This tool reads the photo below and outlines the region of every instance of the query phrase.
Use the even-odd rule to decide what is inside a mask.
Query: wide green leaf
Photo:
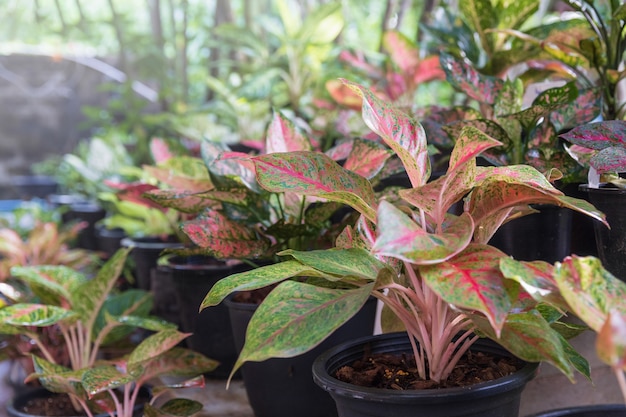
[[[305,353],[316,346],[358,312],[367,300],[373,288],[373,283],[357,289],[348,290],[324,288],[295,281],[284,281],[272,291],[258,308],[249,323],[248,329],[255,329],[246,333],[246,342],[234,367],[231,376],[245,361],[261,361],[275,357],[292,357]]]
[[[379,205],[378,218],[378,236],[372,249],[373,253],[384,256],[389,256],[420,265],[426,265],[437,264],[451,258],[466,248],[470,242],[473,234],[473,222],[470,216],[465,213],[452,221],[448,228],[440,233],[430,233],[412,220],[403,212],[390,203],[384,201]]]
[[[64,308],[60,307],[38,304],[17,303],[0,309],[0,331],[2,331],[4,326],[21,327],[46,327],[60,323],[71,324],[77,320],[77,315],[73,312]]]
[[[500,269],[505,277],[518,282],[522,287],[535,301],[547,303],[563,311],[567,311],[567,306],[561,294],[553,277],[553,265],[543,261],[525,262],[517,261],[512,258],[500,258]]]
[[[198,386],[204,384],[202,379],[194,378],[191,380],[181,382],[180,378],[186,378],[195,377],[214,370],[220,365],[218,361],[208,358],[202,354],[193,350],[180,347],[175,347],[145,361],[128,365],[130,370],[136,367],[143,371],[137,383],[149,383],[163,377],[162,380],[171,381],[163,386],[156,386],[155,390],[166,388],[181,388]],[[176,377],[169,379],[166,377]]]
[[[32,355],[34,373],[28,376],[27,381],[37,378],[42,385],[49,391],[57,393],[71,393],[81,396],[84,392],[80,383],[82,376],[82,370],[75,371],[60,365],[52,363],[42,358]]]
[[[15,266],[11,268],[11,275],[27,283],[35,295],[40,298],[43,303],[47,304],[60,306],[64,303],[71,300],[71,295],[74,290],[88,280],[85,276],[79,272],[69,267],[60,265],[43,265],[41,266]]]
[[[142,290],[136,289],[130,289],[121,293],[112,295],[107,298],[102,307],[94,325],[94,333],[92,336],[100,335],[104,328],[110,323],[106,317],[114,317],[115,322],[122,324],[118,319],[120,317],[136,317],[135,324],[140,319],[148,316],[153,308],[153,303],[152,294]],[[126,337],[136,328],[133,324],[132,320],[126,319],[123,326],[116,326],[113,328],[108,328],[109,333],[102,340],[102,345],[109,345]]]
[[[337,281],[339,277],[332,276],[321,272],[311,267],[296,261],[289,260],[265,266],[264,266],[228,276],[216,282],[204,299],[201,305],[201,309],[217,305],[223,301],[230,294],[239,291],[248,291],[266,287],[293,277],[298,276],[321,277]]]
[[[273,192],[294,192],[294,193],[320,197],[349,205],[371,220],[375,221],[375,212],[376,202],[372,187],[368,180],[342,167],[329,157],[321,153],[300,151],[287,153],[264,155],[253,158],[257,173],[257,178],[260,185],[267,190]]]
[[[323,250],[303,251],[287,250],[280,253],[281,256],[291,256],[303,264],[316,269],[324,274],[328,274],[338,277],[353,277],[363,279],[370,281],[375,281],[380,271],[386,267],[386,265],[371,255],[365,250],[356,248],[350,249],[334,249]]]
[[[477,34],[483,48],[490,55],[494,49],[494,35],[487,32],[487,30],[495,28],[498,17],[494,8],[491,0],[464,0],[458,4],[461,15],[467,23],[470,28]]]
[[[144,405],[144,415],[148,417],[174,416],[177,417],[187,417],[195,414],[199,412],[203,409],[203,404],[197,401],[183,398],[175,398],[169,400],[158,408],[149,404]]]
[[[133,350],[128,359],[128,363],[129,367],[135,364],[157,357],[177,345],[183,340],[187,338],[191,334],[179,332],[175,329],[165,329],[146,338]]]
[[[358,84],[343,80],[345,84],[362,98],[362,116],[365,123],[372,131],[379,135],[401,160],[413,186],[421,185],[427,182],[430,176],[431,169],[425,132],[421,124],[401,111],[378,98],[372,91]]]
[[[120,387],[135,381],[138,375],[129,374],[121,372],[113,365],[105,365],[103,366],[98,366],[84,370],[82,374],[81,382],[85,390],[91,398],[92,397],[101,392]]]

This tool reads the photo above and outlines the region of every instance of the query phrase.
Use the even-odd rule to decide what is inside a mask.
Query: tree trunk
[[[147,0],[147,5],[149,10],[151,31],[154,43],[163,61],[162,69],[170,65],[165,55],[165,44],[161,13],[161,4],[160,0]],[[161,110],[165,111],[168,110],[169,106],[167,99],[162,93],[164,84],[167,84],[167,70],[160,70],[157,88],[160,93],[159,101]]]
[[[394,11],[395,7],[395,0],[387,0],[386,4],[385,11],[381,25],[381,39],[379,45],[379,51],[383,52],[383,41],[384,33],[390,29],[390,21]]]
[[[115,7],[113,0],[108,0],[110,10],[112,17],[112,23],[116,37],[119,47],[119,51],[118,55],[119,63],[120,70],[126,74],[127,78],[127,82],[130,82],[131,75],[128,66],[126,56],[126,46],[123,31],[121,24],[121,19]]]

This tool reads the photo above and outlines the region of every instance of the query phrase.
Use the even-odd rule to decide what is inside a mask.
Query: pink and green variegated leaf
[[[568,311],[567,305],[560,293],[557,285],[553,277],[553,265],[543,261],[525,262],[517,261],[511,258],[502,258],[500,261],[500,269],[505,277],[513,280],[519,283],[526,292],[536,301],[550,304],[561,311]]]
[[[504,87],[504,81],[498,78],[484,75],[480,73],[470,65],[465,62],[447,54],[441,54],[440,59],[441,65],[445,72],[447,80],[455,87],[466,94],[470,97],[482,103],[493,105],[499,92]]]
[[[398,208],[387,202],[383,201],[379,206],[378,217],[378,236],[371,251],[377,255],[393,257],[419,265],[427,265],[438,264],[455,256],[467,247],[473,234],[473,222],[470,216],[465,213],[452,221],[447,229],[440,233],[429,233]]]
[[[203,409],[203,404],[197,401],[183,398],[175,398],[169,400],[158,408],[149,404],[144,404],[144,415],[147,417],[162,417],[167,416],[186,417],[194,415]]]
[[[191,240],[195,244],[203,249],[205,253],[210,253],[214,256],[221,259],[244,258],[255,258],[265,253],[270,248],[270,242],[266,239],[256,234],[254,230],[231,220],[219,212],[209,209],[205,213],[190,221],[182,223],[181,229]]]
[[[180,381],[180,378],[188,378],[197,376],[215,370],[219,364],[218,361],[208,358],[202,354],[186,348],[180,347],[174,347],[148,360],[135,364],[129,364],[128,369],[132,372],[136,366],[138,371],[143,370],[143,372],[136,382],[143,384],[165,377],[177,377],[176,381]],[[171,383],[166,385],[169,388],[184,388],[179,383],[176,385]],[[202,380],[191,381],[190,379],[187,386],[203,382]]]
[[[362,234],[360,233],[358,228],[354,228],[350,226],[346,226],[342,231],[337,237],[335,241],[335,247],[342,249],[360,248],[363,249],[368,250],[371,248],[371,244],[366,242]],[[374,236],[373,231],[371,236]]]
[[[154,138],[150,139],[149,146],[151,155],[154,161],[158,164],[166,161],[174,156],[169,147],[166,141],[160,138]]]
[[[156,203],[163,207],[172,208],[183,213],[194,214],[199,213],[207,207],[212,207],[219,206],[219,202],[203,198],[204,193],[198,194],[184,190],[155,190],[145,194],[145,197],[150,199]],[[209,193],[221,193],[218,191],[210,191]]]
[[[596,351],[600,359],[605,363],[609,365],[615,370],[626,371],[626,313],[615,310],[609,311],[609,313],[606,321],[599,331],[596,342]]]
[[[433,80],[445,80],[445,74],[440,64],[439,55],[430,55],[421,60],[417,67],[413,72],[413,78],[412,80],[414,85],[417,86],[422,83]]]
[[[599,259],[592,257],[579,257],[574,255],[565,259],[562,263],[555,264],[555,279],[562,295],[568,303],[570,310],[596,332],[600,332],[611,310],[616,309],[621,314],[626,314],[626,284],[616,278],[603,267]]]
[[[92,329],[102,306],[118,281],[118,279],[125,265],[128,255],[132,248],[122,248],[117,250],[114,254],[99,270],[96,276],[79,287],[71,296],[71,304],[72,308],[79,316],[84,329]]]
[[[502,225],[508,221],[530,214],[537,213],[537,210],[531,208],[531,206],[525,205],[509,207],[493,211],[481,219],[479,227],[475,227],[475,231],[473,241],[477,243],[482,243],[487,244]]]
[[[419,50],[417,45],[399,31],[389,30],[383,34],[383,47],[390,57],[392,61],[403,74],[412,73],[416,68],[420,62]]]
[[[346,169],[354,172],[368,179],[371,179],[381,172],[387,161],[393,154],[390,150],[385,148],[376,142],[368,140],[355,139],[350,153],[343,166]]]
[[[478,244],[469,244],[461,253],[446,261],[433,265],[423,265],[419,267],[421,275],[429,287],[447,302],[459,308],[482,313],[486,316],[496,335],[500,335],[502,328],[513,303],[507,290],[506,281],[499,268],[499,259],[508,256],[499,250],[490,246]]]
[[[291,256],[298,261],[323,273],[339,277],[352,277],[362,279],[368,281],[375,281],[381,270],[387,266],[384,263],[378,260],[363,249],[339,249],[333,248],[326,250],[302,251],[288,250],[278,253],[282,256]]]
[[[49,391],[56,393],[71,393],[83,397],[84,391],[80,383],[84,371],[80,370],[74,371],[61,365],[55,364],[37,356],[32,355],[33,367],[35,372],[27,377],[26,382],[32,381],[38,379],[42,386]]]
[[[15,266],[11,268],[11,275],[26,283],[35,295],[39,297],[43,303],[58,306],[71,299],[71,294],[88,279],[79,272],[66,266],[58,265],[43,265],[41,266]]]
[[[575,351],[571,345],[556,331],[550,325],[536,310],[526,312],[508,314],[499,337],[483,317],[475,315],[470,316],[472,320],[479,330],[518,357],[529,362],[549,362],[573,380],[574,374],[574,368],[588,377],[590,373],[587,361]]]
[[[626,172],[626,147],[620,147],[612,147],[603,149],[598,152],[589,159],[589,164],[600,174],[614,172]]]
[[[205,380],[204,375],[200,375],[180,382],[175,380],[167,381],[164,385],[154,386],[152,387],[152,391],[153,395],[165,392],[170,389],[192,388],[196,387],[201,388],[205,387]],[[212,361],[217,365],[219,365],[216,361]],[[179,349],[183,349],[181,348],[174,348],[174,350]],[[189,353],[195,353],[194,351]]]
[[[160,183],[165,184],[169,187],[177,189],[183,189],[189,192],[197,192],[209,190],[214,188],[203,161],[199,158],[187,156],[179,156],[170,159],[163,163],[157,166],[143,165],[143,170],[151,176],[157,179]]]
[[[371,91],[360,85],[342,79],[345,84],[357,93],[363,99],[362,110],[362,116],[365,123],[370,129],[381,137],[385,142],[398,156],[402,161],[413,186],[422,185],[428,181],[431,169],[425,132],[423,128],[418,122],[399,110],[384,102],[374,95]]]
[[[580,125],[566,133],[561,135],[561,137],[571,143],[592,149],[599,150],[612,147],[619,147],[626,148],[626,121],[618,120],[608,120],[605,121]]]
[[[502,145],[502,143],[475,127],[471,126],[467,126],[462,129],[458,137],[454,148],[451,154],[448,172],[456,169],[466,163],[470,160],[475,158],[487,149]]]
[[[248,329],[255,329],[247,332],[245,344],[233,369],[231,376],[245,361],[260,361],[275,357],[293,357],[304,353],[315,347],[358,312],[365,303],[373,288],[374,283],[352,290],[325,288],[291,280],[282,283],[275,288],[258,308],[250,321]]]
[[[188,337],[191,333],[184,333],[180,332],[175,329],[165,329],[146,338],[133,350],[128,359],[128,364],[129,368],[133,365],[156,357],[172,348]]]
[[[452,123],[443,127],[443,130],[449,134],[452,137],[456,139],[462,135],[463,130],[467,129],[470,127],[474,128],[481,132],[488,137],[497,142],[490,146],[485,148],[485,150],[511,142],[508,133],[500,125],[493,121],[486,119],[474,119],[472,120],[465,120],[458,122]],[[497,152],[498,149],[494,150]]]
[[[129,374],[121,372],[113,365],[105,365],[103,366],[97,366],[93,368],[86,369],[82,375],[82,384],[85,390],[88,394],[90,398],[101,392],[116,388],[130,383],[136,380],[137,375]]]
[[[296,276],[320,277],[332,280],[339,280],[337,277],[324,273],[294,260],[290,260],[257,268],[244,272],[233,274],[220,280],[212,287],[201,304],[200,308],[202,309],[219,304],[229,295],[235,292],[242,291],[248,291],[266,287]]]
[[[272,153],[296,151],[308,151],[312,150],[311,144],[307,138],[297,129],[293,122],[288,119],[279,111],[275,111],[271,122],[268,128],[266,139],[266,153]]]
[[[76,321],[77,317],[75,313],[64,308],[49,305],[35,304],[19,303],[1,308],[0,309],[0,326],[23,327],[47,327],[59,323],[70,324]]]
[[[349,205],[374,222],[376,202],[372,186],[368,180],[357,174],[343,168],[329,157],[321,153],[313,152],[291,152],[280,154],[271,154],[254,157],[253,161],[256,167],[258,183],[269,192],[291,192],[304,195],[320,197]]]
[[[500,167],[477,167],[476,180],[478,187],[487,182],[497,181],[500,182],[526,184],[529,186],[550,194],[557,195],[563,195],[563,193],[554,187],[548,180],[545,175],[534,168],[526,165],[511,165]]]
[[[563,131],[577,126],[586,124],[596,118],[601,112],[601,95],[598,89],[592,88],[590,89],[579,90],[579,95],[573,102],[568,105],[556,110],[550,114],[550,120],[555,127],[555,131]]]
[[[261,191],[255,177],[255,167],[251,160],[249,155],[238,152],[222,152],[218,157],[214,159],[209,167],[209,169],[213,175],[227,178],[237,184],[242,185],[254,192],[260,193]]]
[[[578,95],[578,90],[574,82],[570,82],[561,87],[551,88],[539,94],[530,107],[520,112],[508,115],[507,117],[518,120],[527,130],[535,126],[540,118],[548,117],[551,112],[569,105]]]

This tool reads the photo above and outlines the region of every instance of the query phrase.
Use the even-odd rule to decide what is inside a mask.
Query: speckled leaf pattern
[[[461,122],[456,122],[443,126],[443,130],[455,139],[461,136],[461,132],[468,127],[472,127],[477,129],[493,139],[501,143],[508,143],[509,141],[508,133],[498,124],[492,120],[484,119],[476,119],[472,120],[464,120]]]
[[[585,124],[596,118],[601,113],[601,97],[597,89],[592,89],[579,89],[578,97],[569,105],[556,110],[550,114],[550,120],[555,127],[555,131],[562,131],[573,128],[577,126]]]
[[[626,172],[626,147],[613,147],[609,148],[603,149],[589,159],[589,164],[594,167],[599,174],[614,172]]]
[[[257,173],[257,178],[262,187],[271,192],[289,192],[320,197],[350,205],[369,219],[374,221],[376,203],[372,186],[367,180],[359,175],[345,169],[339,165],[329,157],[320,153],[305,151],[264,155],[253,158]]]
[[[343,166],[346,169],[356,173],[368,179],[375,177],[383,168],[388,159],[392,156],[392,152],[376,142],[368,140],[355,139],[350,153]]]
[[[266,153],[271,153],[297,151],[309,151],[312,149],[309,140],[298,131],[294,124],[279,111],[274,111],[273,117],[268,129],[266,139]]]
[[[110,293],[122,271],[128,255],[132,248],[122,248],[117,250],[113,256],[99,269],[97,275],[76,290],[72,296],[71,306],[73,310],[78,314],[85,329],[92,329],[102,306]]]
[[[249,155],[235,152],[222,152],[218,157],[214,159],[209,167],[211,173],[218,176],[227,178],[234,183],[241,185],[254,192],[258,193],[262,192],[256,181],[254,165],[251,161]]]
[[[291,256],[295,259],[303,264],[311,267],[326,274],[333,275],[339,277],[354,277],[371,281],[375,281],[380,271],[386,267],[386,265],[372,256],[365,250],[356,248],[352,249],[333,249],[324,250],[302,251],[287,250],[280,253],[281,256]]]
[[[598,150],[611,147],[626,147],[626,121],[614,120],[609,120],[601,122],[592,123],[581,125],[573,129],[566,133],[561,135],[562,138],[572,143],[589,148]]]
[[[599,358],[604,362],[610,365],[613,369],[626,370],[626,313],[614,310],[609,312],[607,319],[598,334],[596,344],[596,350]]]
[[[461,91],[465,92],[468,96],[480,102],[493,105],[499,92],[503,87],[504,83],[501,79],[481,74],[470,65],[447,54],[441,54],[440,59],[442,67],[446,74],[446,79],[455,87]],[[485,2],[490,0],[481,0]]]
[[[544,361],[550,363],[560,370],[572,380],[574,374],[573,369],[574,361],[586,363],[585,359],[577,354],[565,339],[561,337],[536,310],[527,312],[509,314],[503,327],[499,338],[482,317],[472,315],[472,320],[477,326],[479,330],[493,339],[516,356],[530,362],[537,362]],[[588,377],[589,371],[587,363],[586,370],[584,365],[580,365],[576,368]]]
[[[163,353],[177,345],[191,334],[187,333],[183,333],[173,329],[166,329],[152,335],[145,339],[133,350],[128,359],[129,366],[137,363],[151,359]]]
[[[69,300],[73,291],[88,280],[84,275],[69,267],[60,265],[43,265],[41,266],[16,266],[11,269],[11,275],[19,279],[27,284],[37,296],[41,299],[43,303],[60,306],[63,300]]]
[[[499,17],[498,22],[498,28],[509,29],[517,29],[521,27],[532,14],[536,12],[539,6],[539,0],[503,0],[498,2],[498,13]]]
[[[308,266],[293,260],[286,261],[257,268],[247,271],[231,275],[220,280],[214,285],[206,296],[201,305],[201,309],[217,305],[225,299],[230,294],[239,291],[245,291],[263,288],[296,276],[300,276],[323,277],[331,279],[335,279],[335,277],[324,274]]]
[[[480,39],[482,47],[486,50],[488,54],[493,52],[494,35],[486,32],[487,29],[495,28],[497,19],[496,12],[493,7],[491,0],[462,0],[458,5],[461,15],[464,17],[470,28],[474,30]]]
[[[128,374],[120,372],[115,366],[110,365],[106,366],[99,366],[85,370],[82,376],[82,385],[90,397],[104,391],[122,386],[132,382],[136,379],[135,375]]]
[[[178,377],[171,381],[178,381],[167,385],[171,388],[178,388],[191,387],[199,385],[204,381],[201,378],[180,382],[180,377],[187,378],[210,372],[217,368],[219,364],[216,360],[208,358],[200,353],[186,348],[178,347],[174,347],[148,360],[134,364],[129,364],[129,368],[132,372],[136,366],[138,372],[142,372],[138,378],[137,383],[150,383],[150,381],[160,377]]]
[[[193,243],[204,249],[206,253],[210,253],[214,256],[221,259],[242,258],[254,258],[264,253],[270,247],[270,242],[256,235],[254,230],[231,220],[219,212],[214,210],[207,210],[205,213],[190,221],[182,223],[181,228],[186,235],[190,238]]]
[[[564,194],[551,184],[543,174],[532,167],[525,165],[511,165],[502,167],[477,167],[476,183],[480,184],[485,181],[489,182],[496,181],[500,181],[510,183],[523,183],[551,194],[558,195]]]
[[[626,314],[626,285],[603,268],[600,260],[592,257],[581,257],[574,256],[566,258],[562,263],[555,264],[555,279],[563,296],[567,301],[571,311],[579,317],[592,329],[596,332],[600,332],[611,310],[616,309],[622,314]]]
[[[204,198],[205,194],[213,195],[215,193],[224,193],[219,191],[212,191],[205,193],[199,194],[178,190],[155,190],[145,194],[145,196],[155,202],[164,207],[172,208],[183,213],[194,214],[201,212],[204,208],[208,207],[218,206],[220,202]]]
[[[378,236],[372,250],[375,254],[393,257],[419,265],[426,265],[437,264],[451,258],[466,248],[470,241],[473,234],[473,223],[471,217],[466,213],[454,219],[447,230],[436,234],[428,232],[412,220],[403,212],[390,203],[383,201],[380,205],[378,213]]]
[[[187,417],[197,413],[203,409],[203,404],[197,401],[183,398],[175,398],[169,400],[159,408],[156,408],[148,404],[144,408],[144,414],[148,417],[175,416],[178,417]]]
[[[372,291],[373,284],[369,284],[357,289],[348,290],[324,288],[295,281],[285,281],[275,288],[258,308],[247,327],[255,332],[247,332],[245,344],[233,369],[232,374],[246,361],[260,361],[274,357],[293,357],[304,353],[321,343],[325,338],[360,310]]]
[[[541,261],[527,262],[517,261],[512,258],[502,258],[500,261],[500,269],[505,277],[513,280],[519,283],[522,287],[535,301],[547,303],[563,311],[567,311],[567,306],[565,301],[559,292],[558,287],[553,277],[553,266],[546,262]]]
[[[362,116],[365,123],[371,130],[380,136],[402,161],[413,186],[422,185],[428,181],[431,169],[427,146],[426,136],[423,128],[419,123],[391,105],[386,103],[381,100],[369,90],[362,86],[342,79],[345,84],[362,97]]]
[[[535,99],[530,107],[517,113],[507,116],[519,121],[527,129],[534,127],[539,119],[546,117],[552,112],[570,104],[578,95],[578,90],[574,82],[570,82],[561,87],[557,87],[549,89],[543,92]]]
[[[27,327],[31,326],[38,327],[47,327],[59,323],[71,324],[72,322],[76,321],[77,317],[73,312],[61,307],[47,305],[37,304],[18,303],[0,309],[0,321],[2,328],[6,325],[10,326]]]
[[[145,172],[157,179],[160,183],[167,184],[170,188],[185,190],[189,192],[197,192],[209,190],[213,188],[207,169],[202,159],[189,156],[178,156],[168,160],[166,163],[156,166],[143,165],[142,168]]]
[[[30,380],[37,378],[42,385],[49,391],[57,393],[74,393],[79,395],[84,392],[80,383],[83,371],[81,370],[75,371],[60,365],[54,364],[40,357],[32,355],[33,363],[34,373],[26,379]]]
[[[486,316],[497,335],[502,328],[512,305],[512,301],[506,290],[505,279],[499,269],[499,260],[507,255],[497,249],[490,246],[470,243],[464,251],[447,261],[438,264],[419,266],[420,273],[430,288],[447,302],[460,308],[481,312]]]

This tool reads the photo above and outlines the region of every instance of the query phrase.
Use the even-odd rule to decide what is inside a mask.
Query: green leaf
[[[364,178],[342,167],[325,154],[301,151],[279,154],[264,155],[252,158],[256,167],[259,184],[268,191],[275,192],[291,192],[304,195],[321,197],[349,205],[374,222],[376,201],[371,184]]]
[[[522,287],[535,301],[547,303],[563,311],[567,311],[567,306],[565,301],[561,295],[553,277],[553,267],[548,263],[542,261],[528,262],[523,262],[517,261],[512,258],[501,258],[499,266],[504,276],[519,283]]]
[[[287,250],[280,253],[281,256],[291,256],[303,264],[313,268],[323,273],[317,276],[325,276],[322,274],[327,274],[338,277],[353,277],[371,281],[375,281],[380,271],[387,266],[363,249],[334,249],[323,250],[303,251]]]
[[[129,367],[135,364],[154,358],[171,349],[191,334],[179,332],[175,329],[165,329],[146,338],[132,351],[128,359],[128,363]]]
[[[504,86],[504,81],[498,78],[481,74],[469,64],[448,54],[441,54],[440,58],[442,69],[443,67],[447,79],[455,88],[481,103],[494,105],[497,97],[500,91]],[[489,0],[480,0],[484,2]]]
[[[106,316],[110,316],[115,317],[118,322],[117,317],[133,315],[138,319],[149,315],[153,307],[152,295],[146,291],[135,289],[130,289],[121,293],[110,296],[106,299],[98,315],[94,324],[94,328],[93,337],[100,334],[107,324]],[[125,326],[119,326],[111,330],[102,341],[102,345],[107,345],[120,340],[129,335],[135,328],[130,320],[126,320]]]
[[[4,326],[10,326],[27,327],[31,326],[38,327],[47,327],[59,323],[71,324],[77,320],[76,314],[69,310],[60,307],[37,304],[18,303],[0,309],[0,331],[4,330]],[[9,328],[9,333],[13,333]]]
[[[216,369],[220,363],[192,350],[180,347],[175,347],[145,361],[129,365],[129,369],[138,368],[142,373],[137,383],[148,383],[162,377],[175,377],[172,381],[179,381],[166,384],[164,387],[155,387],[156,391],[163,388],[182,388],[188,387],[203,386],[203,379],[197,377]],[[185,378],[195,377],[192,380],[180,382],[180,377]]]
[[[71,393],[82,397],[84,392],[80,383],[82,376],[82,370],[74,371],[68,368],[50,362],[42,358],[32,355],[33,365],[35,373],[30,375],[26,380],[30,380],[37,378],[44,388],[51,392],[60,393]]]
[[[519,121],[526,129],[530,129],[536,125],[539,119],[547,117],[552,112],[570,104],[578,97],[578,91],[575,82],[570,82],[561,87],[550,88],[539,94],[530,107],[518,113],[511,114],[506,117]]]
[[[400,158],[411,181],[414,186],[426,184],[430,176],[431,169],[425,132],[421,124],[379,98],[369,90],[362,86],[342,79],[344,84],[357,93],[362,99],[362,116],[365,123],[370,129],[381,137],[384,141],[396,154]]]
[[[46,304],[61,306],[64,301],[71,300],[71,295],[73,291],[88,279],[82,274],[67,266],[55,265],[44,265],[42,266],[15,266],[11,268],[11,275],[27,283],[34,293]]]
[[[183,417],[187,417],[200,412],[203,408],[203,404],[197,401],[183,398],[175,398],[169,400],[161,406],[157,408],[149,404],[144,405],[144,412],[146,416],[151,417],[170,416]]]
[[[257,309],[248,326],[245,344],[233,369],[231,376],[245,361],[260,361],[275,357],[293,357],[304,353],[315,347],[358,312],[367,300],[373,288],[373,283],[354,290],[329,289],[295,281],[285,281],[274,289]]]
[[[81,383],[88,394],[91,397],[101,392],[123,386],[136,380],[137,375],[122,373],[114,365],[107,365],[105,366],[97,366],[93,368],[86,369],[82,375]]]
[[[494,48],[493,41],[493,35],[486,33],[487,29],[495,28],[498,17],[492,5],[491,0],[467,0],[459,3],[459,9],[461,14],[468,25],[478,36],[481,42],[482,47],[488,54],[492,53]]]
[[[200,307],[202,309],[220,304],[229,294],[239,291],[247,291],[266,287],[293,277],[298,276],[322,277],[329,279],[338,279],[338,278],[321,272],[311,267],[296,261],[290,260],[257,268],[247,271],[231,275],[216,282],[204,299]]]
[[[454,219],[446,230],[441,233],[430,233],[410,219],[404,212],[384,200],[379,206],[378,217],[378,236],[372,249],[373,253],[384,256],[390,256],[419,265],[426,265],[437,264],[451,258],[466,248],[471,240],[473,233],[473,222],[470,216],[466,213]]]

